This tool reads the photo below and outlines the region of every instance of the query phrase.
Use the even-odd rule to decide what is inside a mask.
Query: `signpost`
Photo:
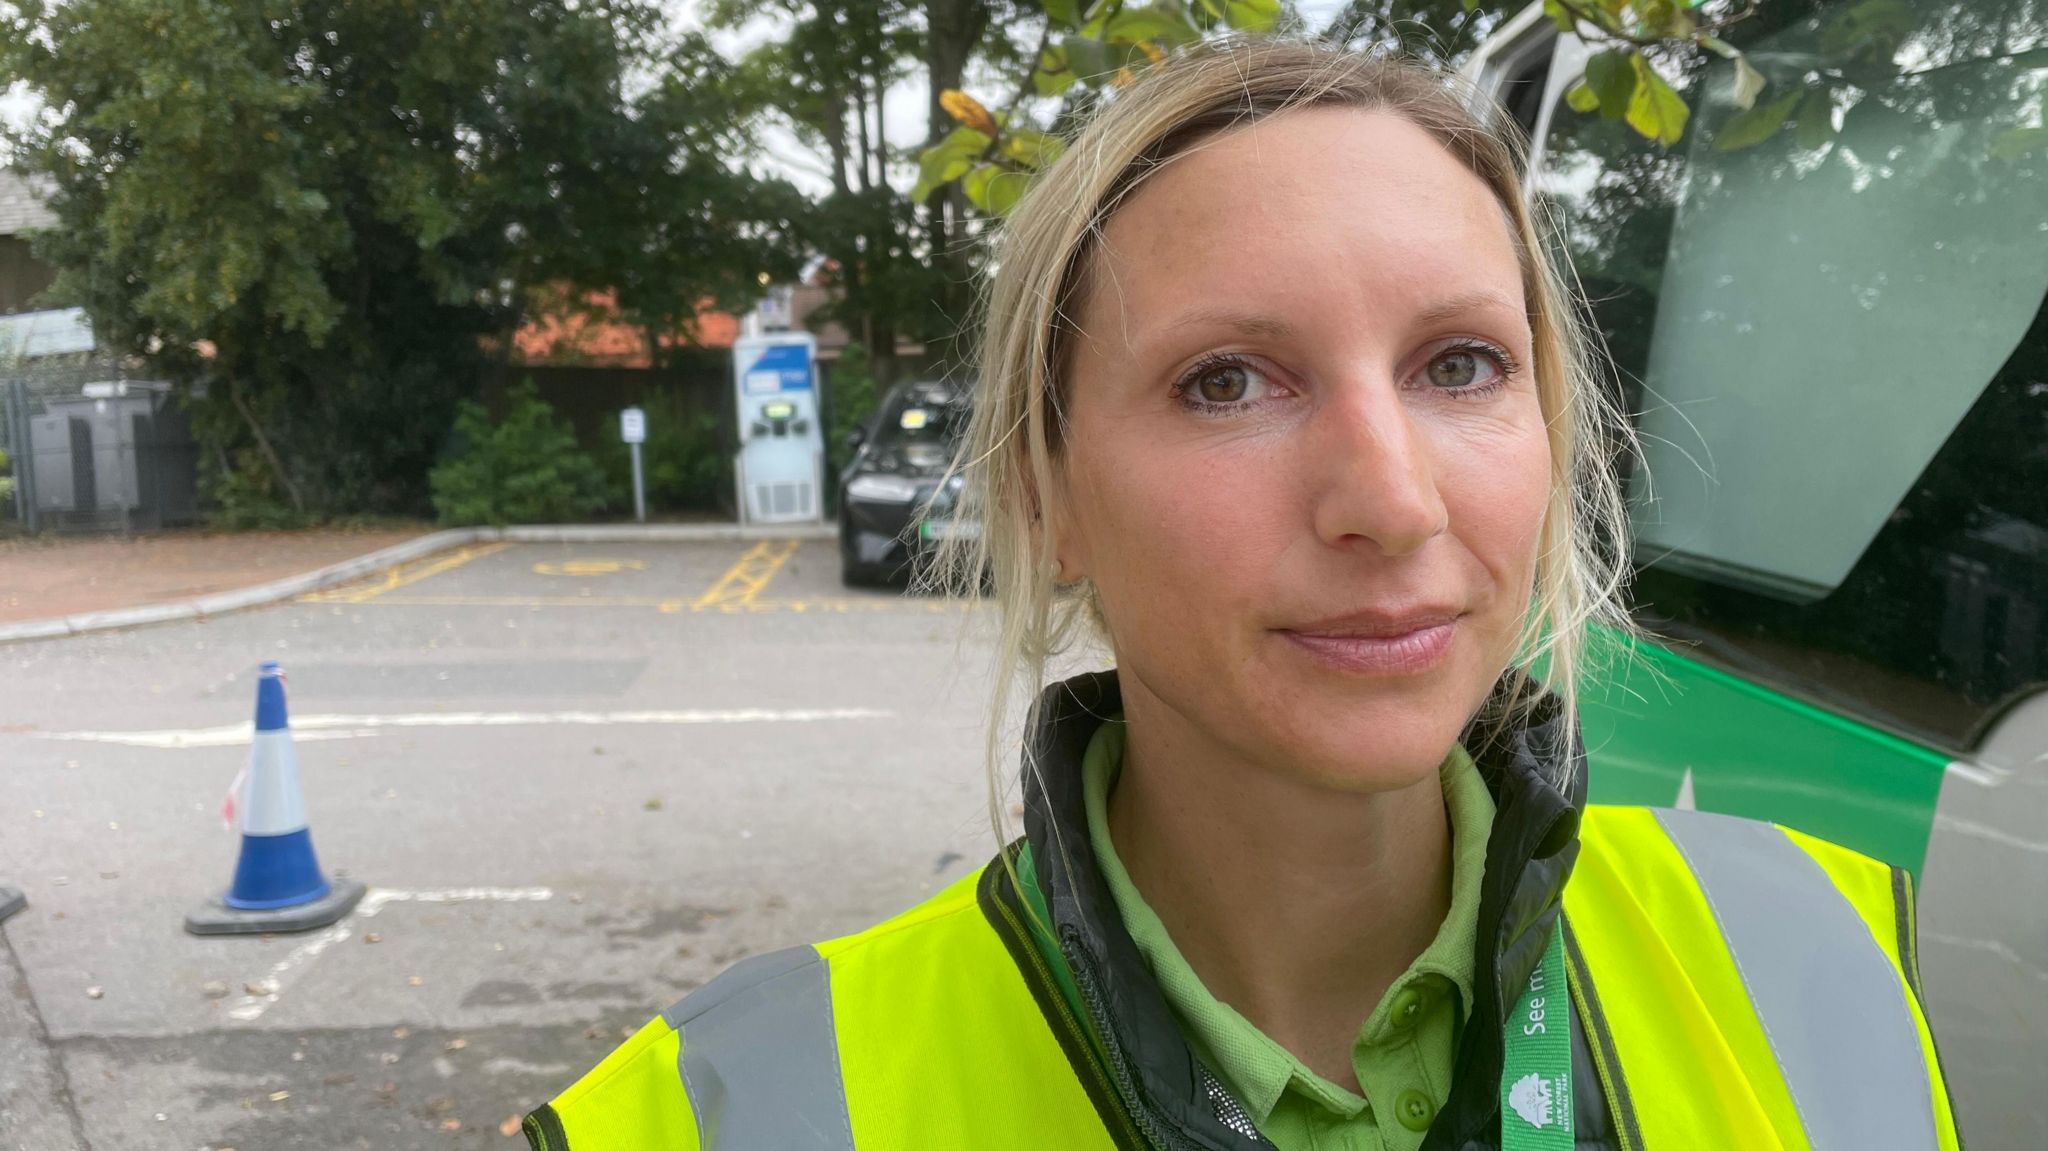
[[[646,519],[641,447],[646,437],[646,425],[644,409],[636,407],[630,407],[621,411],[621,438],[629,446],[636,522],[645,523]]]

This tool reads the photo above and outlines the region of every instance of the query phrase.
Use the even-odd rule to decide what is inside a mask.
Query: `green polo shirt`
[[[1323,1078],[1205,988],[1132,882],[1114,850],[1106,810],[1124,752],[1125,728],[1120,716],[1097,729],[1083,761],[1084,785],[1089,832],[1099,865],[1125,925],[1172,1006],[1190,1045],[1229,1087],[1263,1134],[1283,1151],[1414,1151],[1449,1094],[1456,1037],[1473,996],[1475,938],[1486,847],[1495,813],[1494,802],[1467,752],[1456,746],[1440,768],[1453,845],[1452,903],[1438,935],[1390,988],[1360,1028],[1352,1049],[1352,1066],[1365,1096]]]

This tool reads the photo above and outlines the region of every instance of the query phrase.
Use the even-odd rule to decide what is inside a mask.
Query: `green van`
[[[1627,469],[1639,619],[1659,642],[1589,693],[1584,710],[1595,799],[1684,805],[1779,821],[1903,866],[1921,877],[1921,970],[1965,1132],[1978,1147],[2048,1148],[2048,588],[2048,5],[2035,0],[1766,0],[1726,35],[1769,81],[1752,115],[1734,107],[1732,64],[1703,52],[1658,55],[1658,67],[1692,109],[1682,140],[1665,148],[1615,121],[1571,110],[1564,96],[1595,50],[1532,6],[1499,27],[1467,65],[1468,77],[1519,121],[1531,139],[1530,185],[1576,269],[1642,444]]]

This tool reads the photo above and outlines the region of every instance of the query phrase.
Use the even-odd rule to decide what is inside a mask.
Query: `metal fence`
[[[152,530],[196,520],[196,452],[189,422],[166,382],[150,379],[130,361],[90,354],[21,361],[0,366],[0,448],[7,465],[0,468],[0,522],[21,531],[117,531]]]

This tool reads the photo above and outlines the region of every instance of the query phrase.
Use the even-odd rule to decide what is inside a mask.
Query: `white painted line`
[[[377,715],[312,714],[293,717],[290,727],[298,739],[340,739],[370,736],[382,728],[539,726],[686,725],[892,719],[893,711],[859,708],[831,709],[781,709],[669,710],[602,712],[563,711],[549,712],[460,712]],[[217,727],[128,731],[33,732],[38,739],[108,743],[162,749],[225,747],[250,744],[253,734],[252,722]]]
[[[2048,982],[2048,969],[2032,964],[2009,944],[1998,940],[1974,937],[1949,935],[1923,930],[1920,937],[1924,945],[1928,942],[1991,954],[2042,981]]]
[[[2003,785],[2012,774],[2009,770],[1989,765],[1969,763],[1961,760],[1950,761],[1946,768],[1946,773],[1968,782],[1982,787],[1991,788]]]
[[[268,993],[261,995],[246,995],[227,1012],[231,1018],[243,1022],[254,1022],[281,996],[286,976],[311,962],[336,943],[345,941],[353,936],[352,918],[373,918],[387,903],[402,902],[442,903],[477,901],[504,902],[547,901],[554,893],[547,887],[504,888],[473,887],[417,891],[370,888],[351,915],[295,948],[271,967],[268,975],[245,985],[264,988]]]
[[[2048,841],[2029,840],[1994,827],[1963,818],[1937,813],[1934,822],[1935,829],[1948,831],[2027,852],[2048,855]]]

